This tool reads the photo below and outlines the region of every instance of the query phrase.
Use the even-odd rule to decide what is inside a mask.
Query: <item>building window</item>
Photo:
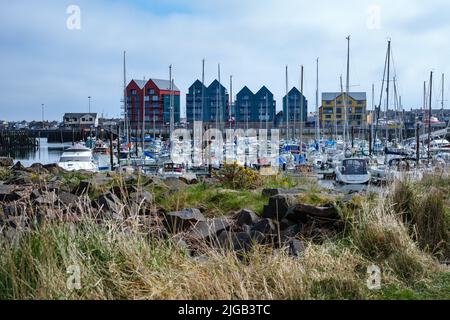
[[[90,119],[88,120],[92,122],[93,120],[93,118],[88,118]]]
[[[153,95],[155,91],[154,89],[147,89],[147,95]]]
[[[152,98],[152,101],[158,101],[158,98],[160,98],[156,95],[155,94]]]
[[[131,91],[131,95],[136,95],[137,94],[137,90],[136,89],[132,89]]]
[[[85,118],[80,119],[84,122],[85,120]]]

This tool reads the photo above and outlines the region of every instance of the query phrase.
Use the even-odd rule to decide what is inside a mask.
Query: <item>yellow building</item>
[[[333,130],[335,123],[335,119],[338,127],[338,131],[341,131],[344,125],[345,117],[347,117],[347,123],[350,128],[352,126],[356,128],[364,127],[366,125],[367,117],[366,113],[367,107],[366,92],[351,92],[348,94],[347,105],[347,115],[345,115],[345,99],[346,93],[331,93],[322,93],[322,104],[319,111],[320,126],[324,129],[329,129]]]

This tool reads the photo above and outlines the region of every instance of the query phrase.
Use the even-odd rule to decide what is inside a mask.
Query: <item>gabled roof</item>
[[[194,87],[204,87],[206,90],[206,86],[204,84],[203,85],[201,81],[197,79],[189,88],[190,89],[192,89]]]
[[[244,86],[237,94],[237,96],[240,96],[244,94],[254,95],[254,93],[246,86]]]
[[[65,113],[64,116],[64,118],[68,117],[75,118],[80,118],[87,115],[91,116],[95,118],[97,117],[97,113]]]
[[[219,86],[219,82],[217,79],[213,81],[208,87],[208,89],[217,87]],[[220,86],[221,90],[226,90],[226,89],[221,83]]]
[[[342,93],[340,92],[325,92],[327,93],[322,93],[322,100],[325,101],[330,101],[334,100],[342,95]],[[366,100],[366,93],[364,92],[349,92],[349,96],[355,100],[359,100],[358,101],[362,100]]]
[[[171,90],[170,80],[159,79],[151,78],[150,80],[161,90]],[[180,91],[178,87],[174,84],[173,85],[173,90],[176,91]]]
[[[256,93],[255,95],[259,95],[268,93],[270,93],[268,94],[273,96],[272,92],[265,86],[262,86]]]
[[[148,80],[139,80],[135,79],[131,80],[134,81],[138,86],[141,90],[142,90],[147,83],[151,80],[160,90],[170,90],[170,80],[166,80],[160,79],[151,78]],[[178,87],[174,84],[173,86],[173,90],[176,91],[180,91]]]

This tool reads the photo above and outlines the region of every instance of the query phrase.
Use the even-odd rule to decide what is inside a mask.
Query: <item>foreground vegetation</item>
[[[208,248],[202,256],[193,258],[170,237],[164,239],[154,237],[143,227],[137,216],[130,216],[120,221],[111,220],[100,224],[87,214],[76,224],[54,220],[42,221],[29,232],[11,235],[2,233],[0,243],[0,299],[412,299],[450,299],[450,276],[447,268],[441,263],[449,257],[450,178],[446,177],[427,177],[421,183],[399,182],[382,195],[367,194],[354,196],[350,202],[342,202],[341,196],[323,192],[312,182],[302,179],[276,177],[254,182],[255,190],[240,190],[240,184],[228,184],[224,181],[186,185],[171,191],[154,185],[143,187],[155,195],[155,207],[173,210],[189,207],[201,208],[208,217],[220,216],[246,207],[260,214],[268,199],[260,193],[263,187],[303,188],[302,201],[314,205],[332,201],[338,207],[345,227],[342,234],[321,244],[309,242],[300,257],[291,257],[285,248],[278,249],[262,245],[255,245],[242,261],[234,253]],[[81,267],[81,288],[73,291],[67,288],[68,268],[73,265]],[[381,289],[369,289],[367,282],[370,276],[367,271],[373,264],[381,270]],[[74,183],[75,176],[66,176],[66,183]]]

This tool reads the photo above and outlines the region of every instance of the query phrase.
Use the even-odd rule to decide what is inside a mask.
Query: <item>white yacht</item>
[[[336,178],[336,182],[343,184],[366,184],[371,180],[371,175],[368,169],[368,165],[367,160],[360,158],[350,158],[342,160],[342,166],[336,166],[335,170]]]
[[[97,166],[94,161],[93,156],[92,150],[80,144],[75,144],[75,145],[65,150],[61,156],[58,165],[62,168],[68,171],[84,170],[89,171],[97,171]]]

